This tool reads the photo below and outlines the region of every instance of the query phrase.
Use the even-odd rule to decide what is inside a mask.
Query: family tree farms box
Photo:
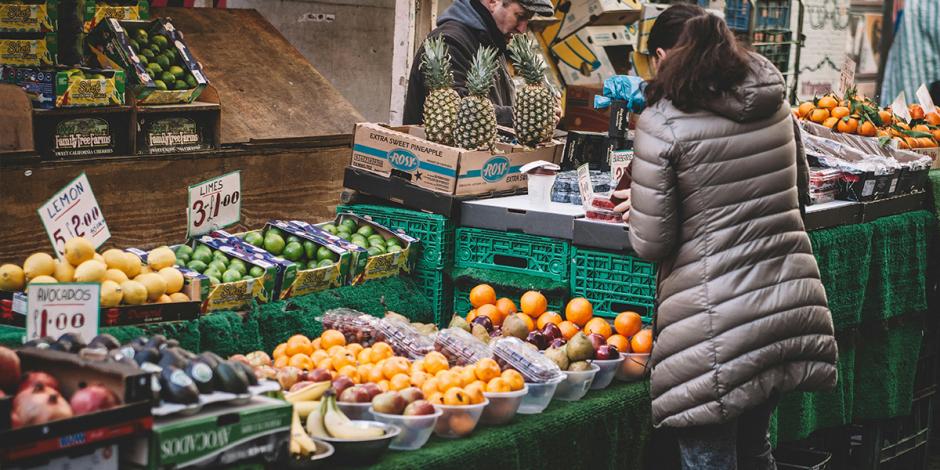
[[[459,196],[477,195],[525,188],[527,184],[526,175],[520,172],[520,167],[528,163],[539,160],[554,162],[560,157],[562,144],[553,141],[534,149],[497,143],[495,152],[470,150],[447,146],[426,140],[422,127],[408,126],[393,129],[376,123],[358,123],[355,128],[351,166],[386,177],[397,177],[419,187],[440,193]]]
[[[134,133],[132,128],[133,116],[132,108],[125,106],[111,106],[88,108],[61,108],[45,110],[34,110],[34,140],[37,150],[43,158],[58,159],[112,155],[130,155],[133,148]]]
[[[640,16],[642,9],[641,2],[634,0],[580,0],[576,1],[560,0],[552,0],[556,7],[555,17],[561,21],[546,28],[542,34],[547,43],[551,44],[564,39],[586,26],[611,25],[627,25],[637,20]]]
[[[637,39],[637,28],[635,24],[626,25],[586,27],[564,40],[553,45],[551,51],[556,60],[559,72],[566,85],[602,86],[605,79],[617,74],[625,74],[629,72],[630,57]]]

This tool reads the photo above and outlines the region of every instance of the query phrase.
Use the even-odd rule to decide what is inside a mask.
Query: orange
[[[477,380],[477,378],[474,367],[467,367],[462,369],[458,374],[461,380],[461,386],[464,387]]]
[[[842,119],[850,114],[849,108],[843,106],[839,106],[831,109],[831,117],[834,117],[838,119]]]
[[[338,375],[342,375],[347,377],[351,379],[353,383],[357,384],[361,382],[361,378],[357,368],[355,365],[346,365],[338,370]]]
[[[496,306],[499,310],[501,314],[501,320],[518,311],[515,303],[511,299],[503,297],[497,300]]]
[[[834,117],[828,117],[822,124],[823,126],[828,128],[830,129],[834,129],[837,125],[839,123],[839,119]]]
[[[562,321],[558,326],[561,331],[563,336],[566,341],[570,340],[574,335],[580,331],[580,329],[577,325],[570,321]]]
[[[551,323],[557,326],[563,321],[561,315],[555,312],[546,312],[538,317],[536,324],[537,327],[540,331],[547,324]]]
[[[440,373],[436,378],[438,382],[438,391],[445,392],[451,389],[460,387],[461,383],[460,377],[457,374],[447,371]]]
[[[321,344],[324,349],[328,349],[334,345],[345,346],[346,342],[345,336],[339,331],[330,329],[325,331],[320,335]]]
[[[372,348],[368,347],[361,350],[357,355],[357,361],[362,364],[366,364],[371,363],[371,358]]]
[[[441,353],[437,351],[432,351],[425,356],[424,361],[424,371],[432,375],[444,370],[447,370],[449,366],[447,358]]]
[[[586,335],[593,334],[595,333],[601,335],[606,340],[612,333],[611,325],[604,319],[596,316],[588,321],[583,330]]]
[[[500,377],[501,371],[497,362],[490,358],[485,358],[480,360],[474,365],[474,369],[473,371],[478,379],[482,381],[487,382],[497,377]]]
[[[304,354],[308,356],[314,351],[309,339],[302,335],[296,335],[287,340],[287,345],[284,351],[286,355],[291,356],[298,354]]]
[[[390,389],[394,391],[402,390],[411,386],[411,377],[404,373],[399,373],[390,379]]]
[[[807,117],[810,113],[815,107],[812,102],[804,102],[799,105],[797,111],[798,117],[803,118]]]
[[[511,387],[507,381],[501,377],[495,377],[487,383],[486,392],[502,393],[511,391]]]
[[[373,367],[369,364],[362,364],[357,367],[357,372],[359,375],[362,382],[368,381],[369,376]]]
[[[274,362],[273,367],[277,369],[283,368],[288,366],[290,357],[283,355],[278,357],[277,357]]]
[[[940,129],[936,130],[933,130],[932,133],[934,139],[940,141]]]
[[[317,338],[311,342],[312,345],[315,351],[316,350],[323,349],[322,346],[322,340],[319,338]]]
[[[489,284],[481,284],[474,287],[469,294],[469,299],[473,307],[478,308],[483,305],[490,304],[495,304],[497,300],[495,290]]]
[[[286,343],[280,343],[274,350],[272,354],[272,358],[277,359],[278,357],[286,355],[286,351],[287,345]]]
[[[872,122],[868,120],[866,120],[859,125],[857,133],[862,136],[871,137],[875,136],[877,132],[876,128]]]
[[[435,393],[439,393],[439,383],[436,378],[429,378],[423,383],[424,384],[420,387],[426,398]]]
[[[858,128],[858,120],[851,117],[845,117],[840,119],[837,125],[837,131],[844,133],[855,133]]]
[[[421,371],[412,371],[410,381],[412,385],[421,388],[429,379],[430,381],[431,376],[425,372]]]
[[[912,120],[920,120],[925,118],[925,112],[921,105],[917,104],[913,104],[909,106],[910,115]]]
[[[447,390],[444,394],[444,405],[470,405],[471,403],[469,395],[460,387],[454,387]]]
[[[508,369],[502,372],[501,377],[509,384],[511,391],[516,391],[521,390],[524,386],[525,382],[523,376],[517,371],[513,369]]]
[[[478,313],[477,309],[471,309],[467,314],[465,319],[467,323],[471,323],[478,315]]]
[[[814,122],[818,123],[822,123],[831,116],[828,109],[818,108],[814,109],[810,115],[809,119]]]
[[[817,104],[818,108],[825,108],[830,109],[834,108],[839,104],[837,100],[830,96],[825,96],[818,99]]]
[[[377,342],[372,345],[373,351],[378,353],[382,355],[382,358],[388,358],[394,355],[393,351],[391,347],[388,343],[382,342]],[[372,362],[377,362],[376,360]]]
[[[360,344],[358,343],[351,343],[346,346],[346,350],[355,356],[365,348]]]
[[[630,311],[622,312],[615,317],[614,327],[617,333],[618,334],[628,338],[633,336],[642,329],[642,318],[638,313]]]
[[[919,124],[912,127],[913,132],[914,131],[923,132],[930,132],[930,128],[927,126],[923,124]]]
[[[373,365],[368,374],[367,378],[366,378],[368,382],[377,383],[385,379],[384,372],[383,374],[382,368],[377,365]]]
[[[328,357],[323,360],[318,363],[317,362],[317,367],[320,368],[325,369],[330,371],[335,370],[332,363],[332,358]]]
[[[335,345],[325,350],[331,356],[338,353],[344,352],[346,351],[344,346]]]
[[[607,338],[607,344],[614,346],[619,352],[624,353],[631,353],[630,342],[625,336],[619,334],[615,334]]]
[[[517,314],[512,314],[520,318],[526,323],[528,331],[532,332],[535,328],[535,323],[532,317],[529,316],[523,313],[515,313]]]
[[[306,354],[300,353],[301,354],[296,354],[290,357],[287,365],[292,366],[302,370],[311,370],[315,368],[314,364],[310,357]]]
[[[381,380],[376,384],[382,392],[386,392],[390,391],[390,384],[388,380]]]
[[[410,370],[410,365],[406,359],[402,357],[391,357],[384,362],[382,369],[385,378],[391,380],[396,374],[407,374]]]
[[[319,364],[325,359],[329,358],[331,356],[327,352],[321,349],[322,350],[315,350],[311,356],[310,356],[315,364]]]
[[[925,120],[931,125],[936,126],[940,126],[940,114],[939,114],[935,111],[925,115]]]
[[[535,291],[529,291],[524,294],[520,300],[520,306],[523,313],[533,318],[537,318],[547,310],[547,300],[545,296],[539,292]]]
[[[631,348],[633,353],[648,353],[651,351],[653,342],[652,337],[652,331],[648,329],[643,329],[631,338]]]
[[[440,392],[434,392],[427,396],[427,400],[432,404],[444,405],[444,395]]]
[[[344,350],[336,351],[336,352],[330,356],[333,367],[338,371],[339,371],[346,366],[356,366],[356,358],[349,352]]]
[[[419,359],[414,361],[413,361],[411,365],[410,372],[413,375],[419,372],[424,373],[425,369],[425,359]]]
[[[580,297],[572,299],[567,305],[565,312],[565,319],[583,328],[593,316],[593,306],[587,299]]]
[[[478,404],[483,402],[485,398],[484,393],[486,390],[486,383],[479,381],[475,381],[470,384],[464,387],[463,387],[469,398],[471,404]]]
[[[891,112],[887,110],[879,110],[878,113],[883,125],[886,126],[893,124],[893,116]],[[940,116],[938,116],[938,120],[940,120]],[[929,122],[929,115],[928,120]]]
[[[501,324],[502,320],[502,315],[499,310],[495,305],[489,304],[485,304],[487,305],[480,306],[477,310],[478,315],[487,317],[491,320],[494,325]]]

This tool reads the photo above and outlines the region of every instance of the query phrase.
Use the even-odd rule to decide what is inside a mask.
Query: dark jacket
[[[454,76],[454,89],[462,96],[467,96],[466,75],[476,51],[481,45],[495,47],[499,50],[499,66],[493,87],[488,96],[495,106],[498,125],[512,126],[512,107],[514,100],[514,88],[506,64],[507,57],[506,42],[503,35],[498,29],[489,11],[477,0],[457,0],[438,18],[438,27],[428,35],[432,37],[444,36],[451,58],[452,68]],[[422,45],[415,56],[410,73],[408,87],[403,114],[403,124],[419,124],[423,122],[423,107],[427,93],[423,74],[419,68],[424,49]]]
[[[660,262],[655,328],[657,333],[652,353],[651,393],[654,425],[681,427],[724,423],[776,395],[793,390],[819,390],[835,386],[837,351],[831,315],[817,265],[799,212],[797,150],[789,106],[784,102],[785,88],[781,74],[766,60],[754,54],[749,75],[740,86],[692,114],[681,111],[664,99],[644,111],[638,121],[632,176],[630,231],[631,244],[640,257]]]

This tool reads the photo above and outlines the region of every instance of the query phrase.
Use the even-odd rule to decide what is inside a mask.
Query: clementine
[[[302,335],[296,335],[287,340],[287,345],[284,352],[288,356],[293,356],[297,354],[304,354],[309,356],[313,352],[313,348],[309,339]]]
[[[513,369],[508,369],[502,372],[501,377],[509,383],[511,390],[514,391],[520,390],[524,388],[525,384],[523,376],[517,371]]]
[[[359,352],[360,352],[365,348],[359,343],[350,343],[352,344],[347,344],[346,349],[347,351],[355,356],[357,356]]]
[[[577,325],[570,321],[565,320],[561,322],[558,326],[561,331],[563,336],[566,341],[570,340],[574,335],[580,331],[580,329]]]
[[[547,310],[547,300],[545,296],[539,292],[535,291],[529,291],[524,294],[520,300],[520,306],[523,313],[533,318],[537,318]]]
[[[386,392],[390,391],[390,382],[387,380],[381,380],[376,384],[378,387],[382,392]]]
[[[817,108],[812,111],[809,118],[812,121],[818,123],[822,123],[826,121],[830,116],[829,110],[822,108]]]
[[[323,332],[320,337],[321,343],[321,347],[328,350],[333,346],[346,346],[346,339],[344,335],[340,332],[336,330],[330,329]]]
[[[412,371],[410,379],[412,385],[416,387],[421,387],[430,379],[430,375],[425,372],[421,371]]]
[[[287,345],[286,343],[280,343],[274,350],[272,354],[272,358],[277,359],[278,357],[286,355],[286,351]]]
[[[447,390],[444,394],[444,404],[453,406],[454,405],[470,405],[471,403],[469,395],[460,387],[454,387]]]
[[[333,367],[338,371],[342,370],[345,367],[350,365],[355,366],[356,364],[356,358],[352,354],[347,351],[343,350],[339,350],[330,356]]]
[[[316,350],[323,349],[322,345],[322,341],[319,337],[314,340],[311,343],[315,351]]]
[[[451,389],[460,387],[461,381],[459,376],[455,373],[448,371],[440,373],[436,378],[438,383],[438,390],[441,392],[446,392]]]
[[[490,358],[485,358],[478,361],[473,367],[476,378],[482,381],[487,382],[501,375],[501,371],[497,362]]]
[[[566,307],[565,314],[565,319],[572,322],[580,327],[584,327],[593,316],[593,306],[587,299],[580,297],[570,300]]]
[[[935,111],[925,115],[925,120],[931,125],[936,126],[940,126],[940,113],[939,113]]]
[[[277,357],[274,362],[273,367],[277,369],[280,369],[288,366],[290,357],[286,355],[282,355],[282,356]]]
[[[439,393],[439,383],[437,379],[432,377],[425,380],[422,386],[420,387],[425,396],[428,397],[435,393]]]
[[[612,333],[612,329],[610,323],[608,323],[606,319],[598,317],[594,317],[585,324],[583,330],[586,335],[594,333],[601,335],[606,340]]]
[[[386,358],[392,357],[394,353],[391,347],[388,343],[382,342],[381,341],[373,344],[372,347],[373,358],[373,362]],[[380,356],[378,360],[374,358],[377,353]]]
[[[478,308],[483,305],[490,304],[495,304],[497,300],[495,290],[489,284],[481,284],[474,287],[470,292],[469,299],[473,307]]]
[[[501,393],[510,392],[511,388],[509,384],[506,380],[501,377],[497,377],[487,382],[486,392]]]
[[[848,107],[842,106],[837,106],[831,110],[831,116],[836,118],[841,119],[849,115],[850,111]]]
[[[921,105],[917,104],[911,104],[909,107],[910,115],[912,120],[920,120],[925,118],[925,112]]]
[[[817,106],[820,108],[824,108],[831,109],[836,107],[839,103],[834,97],[830,96],[825,96],[818,99],[817,102]]]
[[[631,348],[633,353],[639,353],[643,354],[648,353],[651,351],[653,343],[652,335],[652,331],[648,329],[643,329],[631,338]]]
[[[325,351],[321,349],[322,350],[315,350],[310,356],[314,363],[318,364],[331,356]]]
[[[434,392],[430,394],[431,395],[426,394],[428,400],[431,404],[444,405],[444,395],[440,392]]]
[[[798,117],[803,118],[807,117],[812,111],[815,107],[812,102],[807,101],[800,104],[797,110]]]
[[[411,386],[411,377],[404,373],[400,373],[393,376],[390,380],[390,389],[394,391],[398,391],[402,390]]]
[[[361,382],[361,378],[357,368],[355,365],[346,365],[338,370],[338,374],[345,376],[351,379],[353,383],[358,384]]]
[[[443,370],[445,370],[449,367],[447,358],[441,353],[437,351],[432,351],[425,356],[424,363],[425,372],[433,375]]]
[[[619,334],[615,334],[607,338],[607,344],[614,346],[618,352],[624,353],[628,353],[632,352],[630,345],[630,341],[624,336]]]
[[[501,321],[510,315],[510,314],[515,313],[518,311],[515,303],[511,299],[503,297],[497,300],[496,306],[499,310],[501,314]]]
[[[410,365],[406,359],[402,357],[391,357],[386,360],[382,367],[382,370],[385,378],[391,380],[396,374],[407,374],[410,370]]]
[[[615,317],[614,328],[618,334],[628,338],[633,336],[642,329],[642,318],[638,313],[630,311],[622,312]]]
[[[288,366],[292,366],[302,370],[311,370],[315,368],[315,366],[312,360],[307,354],[300,353],[291,356],[288,362]]]
[[[470,384],[463,387],[470,399],[471,404],[478,404],[483,402],[485,398],[484,393],[486,390],[486,383],[479,381],[475,381]]]
[[[841,119],[840,119],[836,127],[839,132],[846,133],[855,133],[858,128],[858,120],[847,116]]]
[[[476,309],[479,316],[484,316],[490,318],[490,319],[494,325],[502,323],[502,315],[498,308],[494,305],[490,304],[485,304]]]
[[[368,347],[361,350],[357,355],[357,361],[362,364],[368,364],[372,362],[371,359],[372,348]]]
[[[555,312],[546,312],[538,317],[536,324],[537,327],[540,331],[546,324],[550,323],[558,325],[563,321],[561,315]]]
[[[834,129],[837,125],[839,123],[839,119],[834,117],[829,117],[821,124],[825,127],[830,129]]]

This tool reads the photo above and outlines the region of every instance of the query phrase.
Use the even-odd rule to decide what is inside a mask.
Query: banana
[[[308,456],[316,453],[316,445],[301,425],[300,417],[296,410],[293,412],[291,432],[291,442],[292,446],[296,443],[297,446],[300,452],[303,456]]]
[[[324,381],[311,384],[301,389],[294,392],[289,392],[284,395],[285,400],[291,403],[295,403],[303,401],[315,401],[320,399],[326,391],[330,389],[331,385],[330,381]]]
[[[306,431],[314,437],[321,438],[327,438],[331,437],[329,433],[327,433],[323,425],[323,416],[324,406],[327,404],[325,399],[320,402],[320,408],[312,410],[307,417],[306,426]]]
[[[331,435],[336,438],[352,440],[367,440],[376,438],[384,435],[384,430],[378,428],[360,427],[353,424],[338,408],[335,401],[335,397],[330,396],[326,398],[327,404],[327,408],[323,418],[323,424],[327,432]]]
[[[295,410],[298,414],[300,418],[304,419],[308,418],[306,417],[321,406],[319,401],[298,401],[293,404]]]

